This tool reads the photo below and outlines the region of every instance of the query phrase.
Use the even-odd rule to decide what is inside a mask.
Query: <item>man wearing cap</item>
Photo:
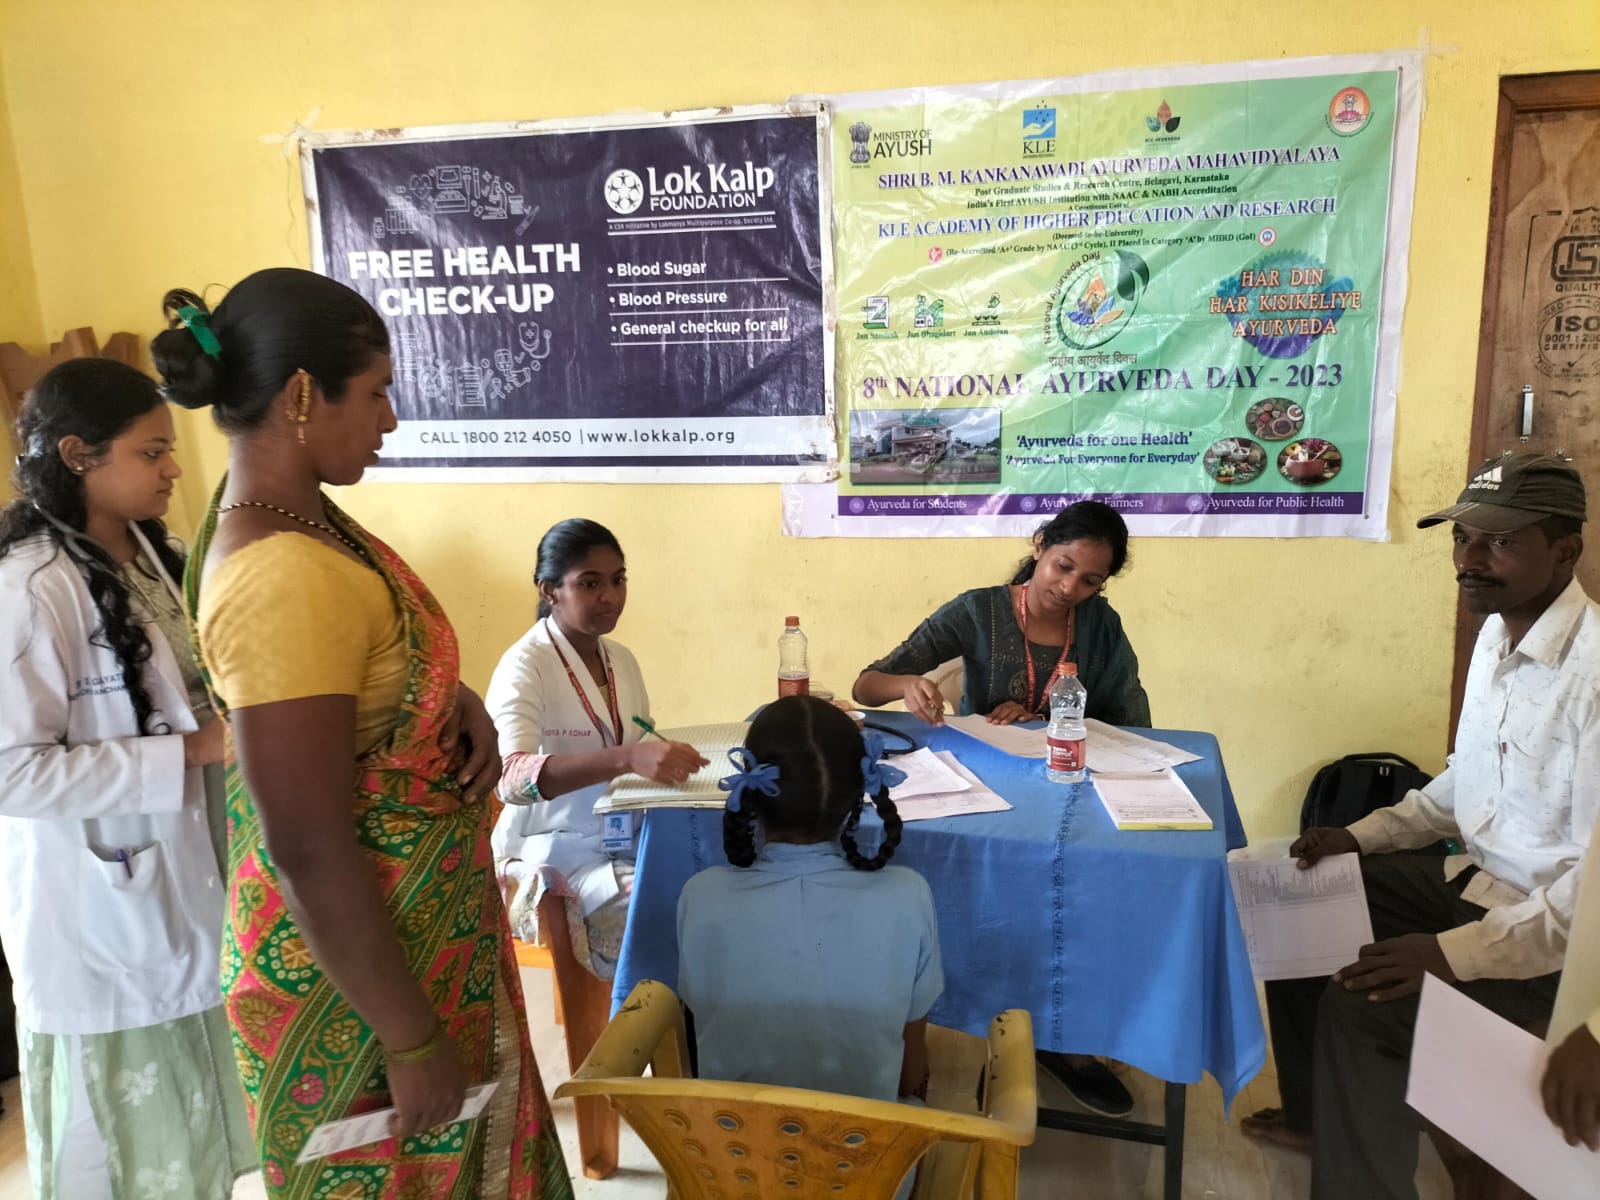
[[[1284,1107],[1246,1119],[1245,1132],[1282,1144],[1309,1144],[1313,1157],[1313,1199],[1413,1197],[1419,1120],[1405,1103],[1409,1056],[1423,974],[1432,973],[1513,1022],[1535,1026],[1548,1020],[1554,1001],[1584,855],[1600,804],[1600,611],[1574,579],[1586,510],[1582,480],[1570,463],[1549,456],[1509,453],[1477,468],[1456,504],[1418,522],[1419,528],[1452,522],[1456,576],[1466,608],[1486,617],[1472,654],[1453,754],[1444,773],[1391,808],[1380,808],[1347,828],[1310,828],[1290,848],[1304,869],[1331,853],[1359,852],[1376,941],[1329,980],[1300,980],[1268,986],[1268,1005]],[[1445,857],[1391,853],[1430,845],[1457,838],[1464,852]]]

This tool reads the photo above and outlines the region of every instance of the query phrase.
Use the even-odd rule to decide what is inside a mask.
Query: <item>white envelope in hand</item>
[[[393,1106],[322,1124],[314,1129],[296,1160],[296,1164],[303,1164],[348,1150],[377,1143],[389,1137],[389,1120],[395,1113]],[[470,1120],[480,1115],[499,1086],[496,1080],[469,1089],[456,1122]]]

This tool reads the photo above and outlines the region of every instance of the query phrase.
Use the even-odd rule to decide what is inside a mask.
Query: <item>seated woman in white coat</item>
[[[647,736],[634,717],[650,721],[648,697],[638,663],[626,647],[606,636],[616,628],[627,599],[626,565],[619,542],[605,527],[587,519],[570,519],[553,526],[540,541],[535,577],[539,595],[538,621],[501,659],[484,699],[499,732],[504,767],[499,796],[507,806],[495,826],[493,845],[501,878],[512,892],[508,907],[514,933],[527,941],[537,940],[537,906],[547,888],[563,896],[575,958],[601,980],[613,977],[626,917],[637,847],[634,813],[611,814],[607,823],[593,809],[611,781],[628,772],[661,782],[681,782],[706,763],[692,747]]]
[[[32,390],[18,422],[17,498],[0,513],[0,929],[13,974],[21,1047],[27,1150],[34,1195],[41,1200],[133,1200],[157,1194],[177,1200],[228,1200],[236,1176],[254,1168],[255,1157],[218,988],[225,846],[220,769],[226,734],[211,712],[193,657],[177,584],[184,559],[162,524],[177,477],[173,419],[152,380],[128,366],[105,359],[75,359],[54,367]]]

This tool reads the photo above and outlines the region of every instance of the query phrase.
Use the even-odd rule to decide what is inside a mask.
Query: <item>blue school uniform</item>
[[[898,1096],[905,1024],[924,1018],[944,988],[934,904],[926,881],[912,869],[890,866],[874,873],[851,868],[837,843],[803,844],[768,844],[750,868],[712,867],[692,877],[685,886],[678,905],[679,995],[694,1014],[701,1077],[794,1086],[892,1101]]]

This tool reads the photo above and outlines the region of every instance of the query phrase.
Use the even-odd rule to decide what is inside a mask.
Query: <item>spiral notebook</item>
[[[750,726],[747,722],[722,724],[660,729],[660,735],[668,740],[686,743],[694,747],[709,762],[682,784],[672,785],[654,782],[632,774],[622,776],[613,781],[594,807],[596,813],[665,807],[721,808],[727,796],[718,786],[718,781],[736,770],[728,756],[730,749],[744,745]]]

